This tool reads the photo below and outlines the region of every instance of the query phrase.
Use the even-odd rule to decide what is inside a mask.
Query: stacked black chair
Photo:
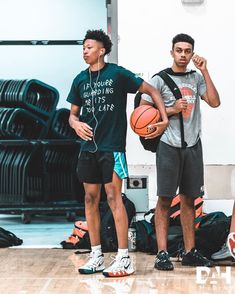
[[[66,141],[50,140],[44,142],[44,167],[46,183],[45,196],[45,200],[46,202],[61,200],[61,201],[76,200],[83,204],[84,201],[84,191],[82,185],[78,180],[76,173],[76,165],[79,152],[80,148],[79,144],[69,140]]]
[[[78,136],[76,134],[74,130],[70,127],[68,123],[70,112],[69,110],[65,108],[61,108],[56,110],[51,124],[49,136],[50,138],[61,139],[77,139]]]
[[[69,110],[64,108],[60,109],[56,109],[59,98],[58,90],[38,80],[0,80],[0,172],[0,203],[1,207],[14,207],[17,205],[22,209],[26,207],[29,209],[42,206],[41,213],[43,213],[43,206],[51,203],[56,211],[57,203],[66,203],[66,208],[70,202],[82,206],[84,202],[84,190],[82,184],[78,181],[76,173],[76,164],[80,147],[76,134],[68,124]]]
[[[35,144],[29,141],[13,142],[11,143],[6,141],[5,143],[1,141],[0,152],[0,163],[1,161],[0,170],[1,183],[0,188],[0,204],[20,205],[27,203],[40,202],[44,200],[43,189],[43,168],[42,153],[39,148],[35,148]]]
[[[24,109],[20,108],[8,108],[2,107],[4,108],[0,108],[0,139],[36,139],[42,137],[45,132],[46,122],[39,117]]]
[[[50,117],[52,112],[56,109],[59,97],[58,91],[54,88],[47,84],[35,79],[30,80],[0,80],[0,106],[18,107],[22,107],[29,110],[34,112],[41,116]]]

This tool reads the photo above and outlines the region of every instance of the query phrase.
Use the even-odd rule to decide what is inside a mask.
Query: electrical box
[[[149,210],[148,188],[148,176],[130,176],[129,178],[125,179],[124,184],[124,192],[129,199],[134,203],[136,208],[136,212],[145,212]]]

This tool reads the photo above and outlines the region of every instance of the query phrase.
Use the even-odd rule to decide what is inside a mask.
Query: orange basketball
[[[154,107],[150,105],[142,105],[136,108],[135,108],[131,115],[130,120],[130,124],[133,131],[140,136],[144,136],[154,131],[154,128],[153,130],[149,130],[148,126],[152,124],[156,123],[161,119],[159,110]]]

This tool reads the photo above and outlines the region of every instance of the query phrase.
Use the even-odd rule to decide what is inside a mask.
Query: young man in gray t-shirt
[[[183,34],[178,34],[173,38],[171,54],[173,59],[173,66],[165,70],[178,86],[182,95],[182,99],[177,100],[166,84],[159,75],[155,75],[150,82],[153,86],[159,90],[164,101],[169,119],[169,125],[163,134],[157,149],[156,157],[157,173],[157,191],[158,199],[155,214],[155,225],[156,231],[158,252],[155,262],[155,268],[159,270],[173,270],[173,265],[169,258],[167,251],[167,241],[169,218],[169,212],[172,200],[176,193],[180,193],[181,205],[181,221],[183,233],[185,250],[182,259],[182,265],[195,266],[212,266],[212,262],[201,255],[195,248],[195,241],[194,220],[195,216],[194,205],[195,198],[204,194],[203,184],[203,163],[201,141],[200,142],[201,128],[200,99],[204,100],[210,107],[218,107],[220,103],[219,95],[212,81],[207,68],[207,61],[194,53],[194,41],[189,35]],[[187,144],[186,148],[181,146],[181,133],[179,115],[182,111],[184,131],[184,139]],[[152,98],[143,93],[141,104],[153,103]],[[194,71],[189,71],[187,67],[191,59],[195,66],[201,73]],[[151,134],[145,138],[152,138]]]

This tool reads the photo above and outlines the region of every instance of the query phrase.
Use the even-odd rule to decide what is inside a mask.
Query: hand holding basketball
[[[160,112],[154,107],[150,105],[141,105],[134,109],[134,110],[131,115],[130,120],[130,124],[133,131],[140,136],[146,137],[145,136],[150,134],[156,130],[157,129],[153,126],[161,120]]]

